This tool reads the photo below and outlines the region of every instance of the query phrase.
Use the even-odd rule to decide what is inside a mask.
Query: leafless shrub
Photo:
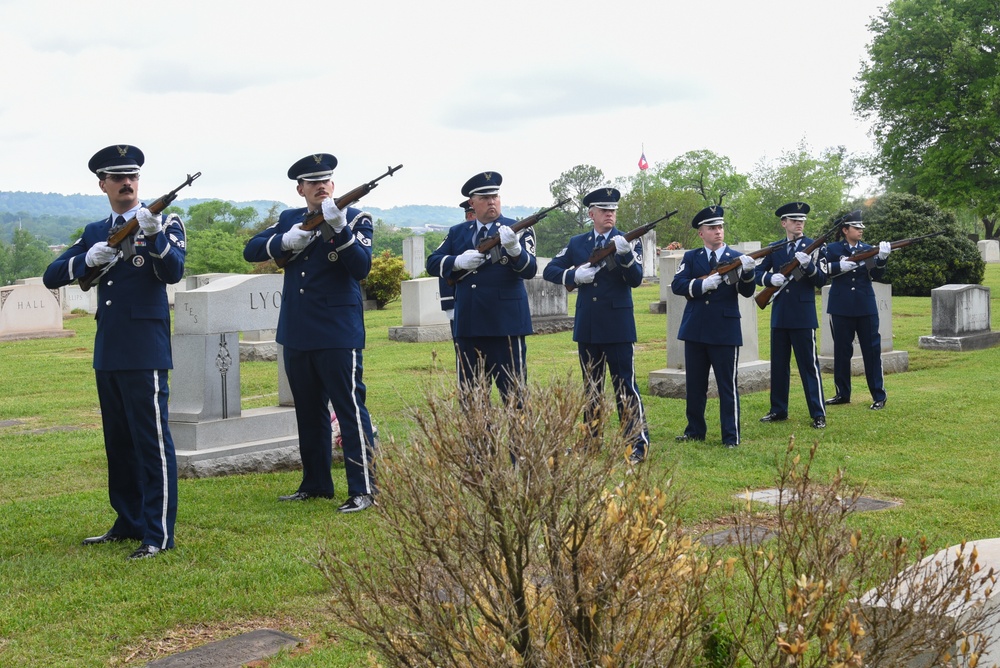
[[[929,542],[923,538],[913,542],[900,538],[890,541],[866,536],[845,521],[861,494],[861,489],[847,490],[840,471],[829,484],[816,481],[811,474],[816,445],[804,462],[795,452],[792,438],[778,472],[778,486],[781,492],[773,540],[757,546],[747,539],[762,519],[748,504],[736,514],[736,555],[725,562],[720,597],[727,631],[742,660],[753,666],[881,667],[976,666],[988,643],[985,633],[998,619],[986,604],[996,577],[992,569],[981,573],[975,549],[967,549],[964,544],[944,558],[932,555]]]
[[[334,593],[333,611],[345,625],[359,630],[389,666],[518,666],[693,666],[701,653],[702,633],[709,620],[705,600],[714,557],[682,533],[677,513],[681,501],[668,478],[654,476],[647,464],[630,469],[625,435],[607,430],[602,453],[592,453],[590,428],[579,421],[586,401],[582,385],[567,378],[519,388],[522,406],[491,404],[488,383],[481,377],[459,402],[453,391],[428,391],[425,408],[416,413],[413,441],[381,461],[380,528],[377,559],[340,558],[328,547],[322,548],[319,563]]]

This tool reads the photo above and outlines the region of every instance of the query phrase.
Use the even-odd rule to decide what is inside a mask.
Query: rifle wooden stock
[[[922,236],[895,241],[890,244],[891,249],[895,250],[907,247],[919,241],[944,234],[944,229],[937,232]],[[851,255],[848,260],[859,264],[875,256],[880,252],[877,246],[873,248],[857,252]]]
[[[395,167],[387,167],[387,171],[378,177],[351,190],[339,197],[335,198],[335,204],[341,210],[355,203],[370,192],[377,186],[379,181],[387,176],[391,176],[404,165],[400,164]],[[322,210],[320,209],[307,216],[301,225],[304,231],[313,231],[320,227],[325,221]],[[291,259],[295,253],[291,251],[284,251],[282,255],[275,259],[275,264],[282,269]]]
[[[754,300],[760,309],[764,309],[770,304],[773,299],[775,294],[781,290],[785,284],[780,287],[768,286],[764,288],[754,296]],[[839,227],[839,220],[834,225],[823,233],[801,252],[811,254],[823,245],[826,241]],[[779,272],[787,279],[795,269],[801,266],[797,259],[793,258],[783,266]]]
[[[723,276],[742,267],[742,262],[739,258],[727,263],[718,266],[700,279],[702,280],[714,274],[719,274]],[[755,260],[766,257],[772,253],[780,246],[777,245],[768,245],[761,249],[743,254]]]
[[[658,223],[668,219],[679,212],[676,209],[667,213],[663,216],[657,219],[632,230],[624,235],[626,241],[630,242],[643,236],[654,228]],[[612,255],[615,252],[616,248],[612,243],[600,249],[595,249],[586,262],[595,267]],[[576,287],[567,285],[565,287],[568,292],[572,292]],[[580,267],[574,267],[575,270]]]
[[[175,200],[179,191],[190,184],[201,175],[200,171],[192,175],[188,174],[186,181],[173,190],[157,199],[146,207],[152,214],[160,214]],[[110,247],[118,248],[128,238],[135,235],[139,228],[138,220],[133,216],[120,228],[109,235],[107,242]],[[95,267],[88,267],[87,271],[78,280],[78,284],[83,291],[87,291],[102,277],[106,264]]]
[[[539,222],[552,211],[563,206],[571,200],[566,198],[555,205],[539,211],[514,223],[511,228],[515,234],[531,227]],[[478,253],[487,254],[498,245],[500,244],[500,237],[498,233],[485,238],[476,248]],[[463,279],[470,272],[466,271],[462,271],[457,275],[453,272],[452,276],[446,279],[447,283],[452,286]]]

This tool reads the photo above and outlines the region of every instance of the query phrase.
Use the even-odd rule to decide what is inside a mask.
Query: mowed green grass
[[[328,615],[330,600],[314,562],[320,540],[343,552],[380,559],[378,513],[341,516],[333,510],[346,496],[343,469],[334,471],[338,495],[334,502],[279,504],[276,496],[294,491],[301,474],[292,472],[180,481],[176,549],[150,561],[126,563],[131,543],[83,548],[81,538],[106,531],[113,519],[106,495],[106,466],[91,359],[95,323],[89,316],[66,320],[75,338],[0,343],[0,421],[18,421],[0,431],[0,666],[81,666],[140,665],[154,657],[253,628],[274,627],[307,639],[307,647],[272,661],[271,666],[362,666],[368,657]],[[848,482],[866,486],[868,495],[903,502],[897,509],[854,516],[852,521],[864,531],[889,535],[927,534],[940,547],[964,540],[1000,536],[1000,459],[997,452],[1000,349],[963,353],[925,351],[917,347],[918,338],[931,332],[930,298],[896,298],[893,303],[894,348],[909,353],[909,372],[887,376],[888,404],[882,412],[871,412],[863,377],[854,377],[854,404],[829,408],[827,430],[812,430],[794,368],[789,421],[769,426],[757,421],[770,408],[767,391],[742,396],[742,445],[734,451],[719,446],[718,401],[708,401],[709,441],[680,445],[673,440],[685,428],[684,400],[649,396],[646,385],[649,372],[666,366],[666,317],[649,313],[648,303],[658,300],[659,285],[636,289],[637,366],[652,438],[649,466],[672,468],[688,500],[683,520],[699,530],[727,517],[740,491],[773,485],[776,463],[793,435],[803,451],[815,441],[819,447],[815,467],[824,476],[844,468]],[[406,448],[413,410],[419,410],[426,390],[454,383],[454,358],[451,343],[407,344],[388,341],[388,329],[402,322],[399,303],[366,315],[368,343],[364,359],[369,408],[381,432],[383,448]],[[579,372],[571,332],[528,338],[528,377],[541,382]],[[241,365],[244,408],[277,402],[276,363],[256,362]],[[1000,328],[997,312],[1000,266],[988,266],[986,284],[992,288],[993,329]],[[768,358],[769,311],[758,312],[760,356]],[[123,354],[142,355],[141,341]],[[832,377],[826,376],[825,392],[832,396]]]

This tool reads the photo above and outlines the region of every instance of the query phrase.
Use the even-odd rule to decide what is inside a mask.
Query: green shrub
[[[884,280],[892,284],[894,296],[929,296],[932,289],[948,284],[981,284],[985,273],[985,265],[975,245],[960,227],[953,214],[943,211],[934,204],[917,196],[900,193],[889,193],[878,198],[864,213],[865,230],[864,241],[874,245],[883,240],[892,241],[921,236],[943,230],[945,234],[894,252],[890,256]]]
[[[401,282],[410,278],[407,272],[402,258],[394,255],[388,249],[373,258],[370,272],[364,283],[368,299],[375,299],[378,309],[382,309],[389,303],[399,298],[401,293]]]

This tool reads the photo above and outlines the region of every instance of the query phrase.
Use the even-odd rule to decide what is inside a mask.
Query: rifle
[[[769,286],[765,287],[753,297],[760,310],[766,308],[773,300],[777,293],[783,290],[788,280],[779,287]],[[843,217],[834,222],[832,226],[825,231],[802,251],[807,254],[811,254],[823,245],[831,235],[835,233],[840,227]],[[779,272],[787,279],[795,271],[799,268],[800,264],[797,259],[793,258],[782,267]]]
[[[110,231],[107,243],[110,247],[120,248],[122,252],[122,259],[127,260],[135,255],[134,242],[134,237],[139,228],[138,220],[133,216],[123,225]],[[157,199],[146,207],[152,214],[159,214],[175,200],[179,191],[184,187],[188,186],[202,174],[198,172],[193,175],[188,175],[184,183],[168,193]],[[83,291],[88,291],[110,267],[111,263],[95,267],[88,267],[86,272],[78,280],[78,284]]]
[[[377,186],[379,181],[387,176],[391,176],[404,165],[401,164],[395,167],[387,166],[387,171],[374,179],[359,186],[339,197],[335,198],[335,204],[339,209],[343,209],[355,203]],[[321,209],[307,216],[301,225],[303,230],[310,231],[320,228],[324,241],[327,241],[335,235],[331,226],[325,220]],[[284,268],[296,253],[292,251],[284,251],[282,255],[275,259],[275,264],[280,268]]]
[[[654,228],[658,223],[668,219],[679,212],[676,209],[667,213],[663,216],[653,221],[632,230],[624,235],[626,241],[630,242],[643,236]],[[615,252],[615,247],[612,243],[602,248],[593,250],[587,262],[593,267],[597,267],[608,258],[612,256]],[[576,287],[567,285],[566,290],[571,293]]]
[[[742,261],[738,258],[730,262],[718,266],[700,279],[702,280],[714,274],[720,274],[728,285],[734,282],[733,276],[734,272],[742,267]],[[766,257],[775,251],[782,244],[773,244],[752,252],[743,254],[755,260]]]
[[[868,261],[875,257],[879,252],[878,246],[873,248],[857,252],[852,255],[847,259],[858,264],[871,264]],[[907,247],[919,241],[944,234],[944,230],[918,237],[905,239],[893,242],[889,246],[894,250]]]
[[[570,198],[566,198],[555,205],[541,210],[529,216],[514,223],[511,228],[516,234],[540,222],[548,213],[570,202]],[[476,248],[478,252],[488,256],[487,260],[491,263],[498,261],[500,256],[498,248],[500,244],[500,237],[498,233],[485,238]],[[447,277],[447,283],[452,286],[466,277],[471,272],[463,271],[456,276],[454,272],[451,277]]]

